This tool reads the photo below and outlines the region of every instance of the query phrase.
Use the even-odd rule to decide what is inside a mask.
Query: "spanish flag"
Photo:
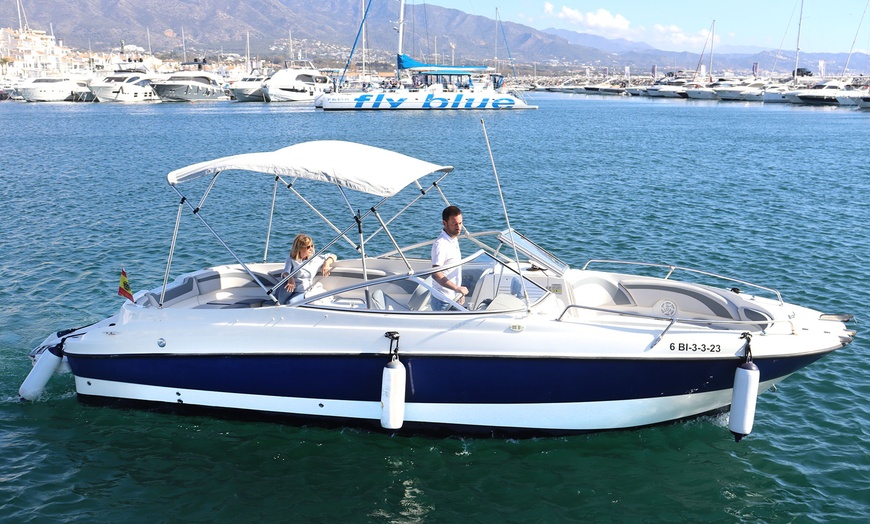
[[[133,301],[133,297],[131,288],[125,271],[122,267],[121,271],[120,280],[118,291],[118,295],[126,298],[131,301]]]

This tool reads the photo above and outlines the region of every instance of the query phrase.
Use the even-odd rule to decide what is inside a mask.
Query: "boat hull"
[[[160,83],[153,86],[161,101],[169,102],[210,101],[225,101],[230,99],[229,95],[220,87],[194,83]]]
[[[455,110],[531,109],[535,108],[519,98],[508,93],[463,91],[453,92],[433,92],[409,90],[398,90],[394,91],[376,91],[365,93],[339,94],[328,94],[321,97],[323,110]]]
[[[264,90],[260,87],[254,88],[230,88],[234,99],[239,102],[266,102],[267,100]]]
[[[401,359],[408,370],[405,421],[437,433],[453,427],[475,428],[480,432],[532,432],[536,430],[579,432],[637,427],[683,419],[726,408],[731,402],[734,372],[741,363],[741,358],[699,359],[634,359],[461,357],[413,355]],[[381,376],[388,354],[345,355],[164,355],[106,355],[95,357],[67,353],[78,393],[85,399],[142,401],[176,407],[219,408],[264,414],[276,414],[328,420],[356,421],[360,426],[375,426],[381,417]],[[826,351],[796,357],[757,359],[763,390],[801,368],[826,355]]]
[[[283,88],[276,86],[266,86],[264,89],[264,95],[266,100],[273,103],[282,102],[313,102],[316,96],[320,94],[312,89],[303,89]]]
[[[119,83],[117,84],[91,85],[90,88],[97,101],[102,102],[124,102],[128,103],[143,102],[160,102],[160,98],[151,86],[144,86],[128,85]]]

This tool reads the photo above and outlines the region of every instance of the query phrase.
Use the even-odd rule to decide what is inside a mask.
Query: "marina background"
[[[161,283],[177,202],[164,177],[172,169],[217,156],[275,149],[307,139],[344,139],[385,147],[457,168],[449,189],[471,230],[487,229],[500,221],[496,196],[479,190],[492,187],[492,172],[481,127],[484,118],[513,225],[577,268],[591,257],[673,263],[740,277],[779,289],[787,301],[866,319],[870,295],[870,180],[865,152],[868,112],[799,106],[659,100],[633,97],[602,98],[534,93],[537,111],[459,112],[324,113],[293,104],[0,104],[0,216],[0,268],[0,520],[11,522],[176,521],[422,522],[637,521],[698,522],[863,522],[870,513],[870,422],[867,336],[861,323],[856,342],[793,376],[760,397],[754,432],[737,445],[727,430],[725,415],[636,430],[525,440],[430,438],[94,407],[78,404],[70,375],[54,377],[41,401],[21,404],[16,391],[29,370],[28,351],[54,330],[87,324],[113,312],[123,300],[115,294],[122,265],[136,290]],[[175,274],[229,258],[216,242],[190,237],[173,265]],[[294,234],[312,224],[285,224],[269,249],[273,260],[283,260]],[[438,215],[409,233],[427,240],[441,229]],[[231,245],[250,236],[249,228],[225,232]],[[236,222],[259,227],[266,217],[241,217]]]

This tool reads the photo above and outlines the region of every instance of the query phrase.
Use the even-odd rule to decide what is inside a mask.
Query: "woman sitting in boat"
[[[299,234],[295,238],[288,258],[285,263],[281,278],[285,278],[295,271],[294,275],[279,292],[278,300],[284,304],[291,303],[296,297],[304,297],[306,291],[311,288],[313,277],[319,272],[324,276],[329,276],[332,266],[337,260],[337,256],[331,253],[315,256],[315,247],[312,238],[305,234]]]

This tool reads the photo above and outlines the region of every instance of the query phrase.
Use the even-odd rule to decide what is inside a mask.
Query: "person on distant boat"
[[[284,305],[299,297],[304,297],[306,291],[310,290],[312,286],[312,280],[319,271],[324,277],[330,274],[332,265],[337,261],[337,256],[331,253],[315,256],[315,247],[312,238],[305,234],[300,234],[295,237],[289,256],[286,261],[281,278],[285,278],[293,272],[298,269],[293,278],[289,279],[284,287],[279,289],[278,300]]]
[[[459,236],[462,230],[463,223],[461,210],[455,206],[448,206],[442,212],[442,218],[443,230],[432,246],[432,266],[437,267],[458,263],[462,259],[459,244]],[[433,287],[449,298],[459,293],[456,303],[463,304],[469,292],[468,288],[462,285],[462,270],[460,266],[433,273]],[[430,301],[433,312],[450,310],[451,304],[441,300],[433,294]]]

